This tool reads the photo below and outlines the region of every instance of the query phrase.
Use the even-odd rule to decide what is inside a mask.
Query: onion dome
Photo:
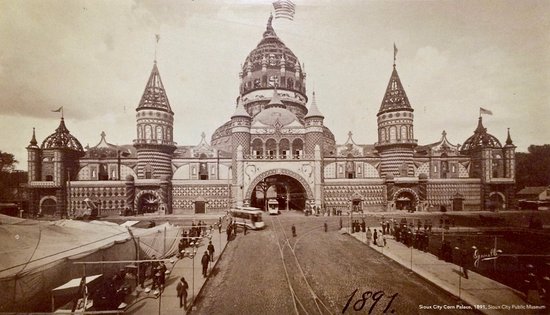
[[[64,122],[64,118],[62,116],[60,124],[54,133],[50,135],[42,142],[41,147],[43,149],[71,149],[71,150],[83,152],[82,146],[78,140],[72,135],[66,127]]]
[[[393,111],[404,110],[413,111],[398,74],[394,64],[392,75],[389,82],[383,99],[378,113],[378,116],[384,113]]]
[[[317,106],[316,101],[315,92],[313,92],[312,99],[312,103],[309,109],[307,114],[306,114],[305,118],[309,118],[314,117],[324,118],[323,114],[320,112]]]
[[[272,16],[270,16],[263,37],[255,49],[252,50],[246,58],[242,66],[241,75],[241,95],[249,91],[264,88],[271,88],[275,86],[288,90],[298,92],[305,96],[305,74],[300,66],[300,62],[292,51],[279,39],[272,26]]]
[[[162,110],[173,114],[163,85],[161,79],[157,66],[156,61],[155,62],[153,68],[141,99],[139,104],[136,110],[145,109],[151,109]]]
[[[480,148],[502,148],[501,144],[497,138],[487,132],[487,129],[483,126],[482,121],[482,117],[479,116],[478,125],[473,135],[466,140],[461,149],[461,153],[462,152],[468,153],[466,152]]]

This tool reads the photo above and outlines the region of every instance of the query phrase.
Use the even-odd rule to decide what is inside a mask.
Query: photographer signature
[[[372,304],[371,304],[369,309],[368,314],[372,314],[372,313],[376,308],[379,302],[381,302],[380,307],[384,307],[381,300],[384,296],[387,300],[384,310],[379,309],[378,312],[382,311],[381,314],[394,313],[395,309],[391,309],[391,305],[398,295],[398,292],[391,295],[386,295],[384,291],[378,291],[374,292],[369,290],[363,292],[360,298],[358,297],[352,307],[354,311],[359,312],[368,304],[369,300],[372,300]],[[349,297],[346,304],[342,310],[342,314],[346,313],[359,289],[355,289]]]

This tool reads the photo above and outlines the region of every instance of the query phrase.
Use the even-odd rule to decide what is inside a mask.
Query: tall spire
[[[37,142],[35,134],[35,129],[33,126],[33,132],[32,137],[30,141],[30,146],[28,147],[38,147],[37,144]]]
[[[387,112],[399,110],[406,110],[413,111],[406,94],[403,86],[401,82],[397,71],[394,63],[394,67],[383,99],[380,107],[378,115]]]
[[[510,128],[507,128],[507,133],[506,146],[512,146],[513,144],[513,142],[510,135]]]
[[[317,106],[316,100],[315,91],[313,91],[312,98],[312,103],[305,117],[306,118],[315,117],[319,117],[324,118],[323,114],[320,111]]]
[[[170,105],[163,85],[161,79],[157,66],[156,61],[155,61],[148,81],[141,99],[137,109],[147,108],[152,109],[163,110],[172,113]]]

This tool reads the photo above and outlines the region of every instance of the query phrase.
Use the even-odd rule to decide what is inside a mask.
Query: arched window
[[[268,139],[266,142],[266,151],[268,158],[272,159],[277,157],[276,156],[277,148],[277,144],[276,140],[272,139]]]
[[[292,143],[293,154],[293,158],[296,159],[302,158],[301,157],[303,153],[303,141],[300,139],[295,139]]]
[[[284,138],[280,140],[279,145],[279,153],[283,159],[288,159],[290,156],[290,143],[288,139]]]
[[[391,141],[395,141],[396,139],[396,135],[397,137],[396,132],[397,134],[396,128],[397,127],[394,126],[390,127],[389,132],[390,132],[389,139]]]
[[[406,140],[407,138],[407,127],[405,126],[401,126],[401,140]]]
[[[145,139],[150,140],[152,139],[152,127],[150,125],[146,125],[145,128]]]
[[[252,143],[252,156],[255,158],[262,158],[263,154],[263,143],[261,139],[254,139]]]
[[[143,127],[139,126],[137,128],[138,139],[142,139],[143,135],[142,128]]]
[[[383,127],[381,130],[380,128],[380,142],[382,143],[386,141],[386,131]]]
[[[156,129],[156,138],[159,142],[163,142],[164,135],[163,132],[163,128],[161,126],[157,126]]]
[[[144,174],[145,172],[145,178],[148,179],[152,179],[153,177],[153,170],[150,164],[147,164],[145,167]]]

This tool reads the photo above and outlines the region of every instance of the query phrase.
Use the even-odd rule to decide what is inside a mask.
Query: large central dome
[[[301,69],[299,61],[292,51],[278,38],[272,26],[272,16],[270,16],[262,39],[255,49],[252,50],[245,60],[240,75],[241,79],[240,94],[242,95],[257,89],[270,88],[275,87],[301,93],[304,97],[306,93],[305,86],[305,74]]]

